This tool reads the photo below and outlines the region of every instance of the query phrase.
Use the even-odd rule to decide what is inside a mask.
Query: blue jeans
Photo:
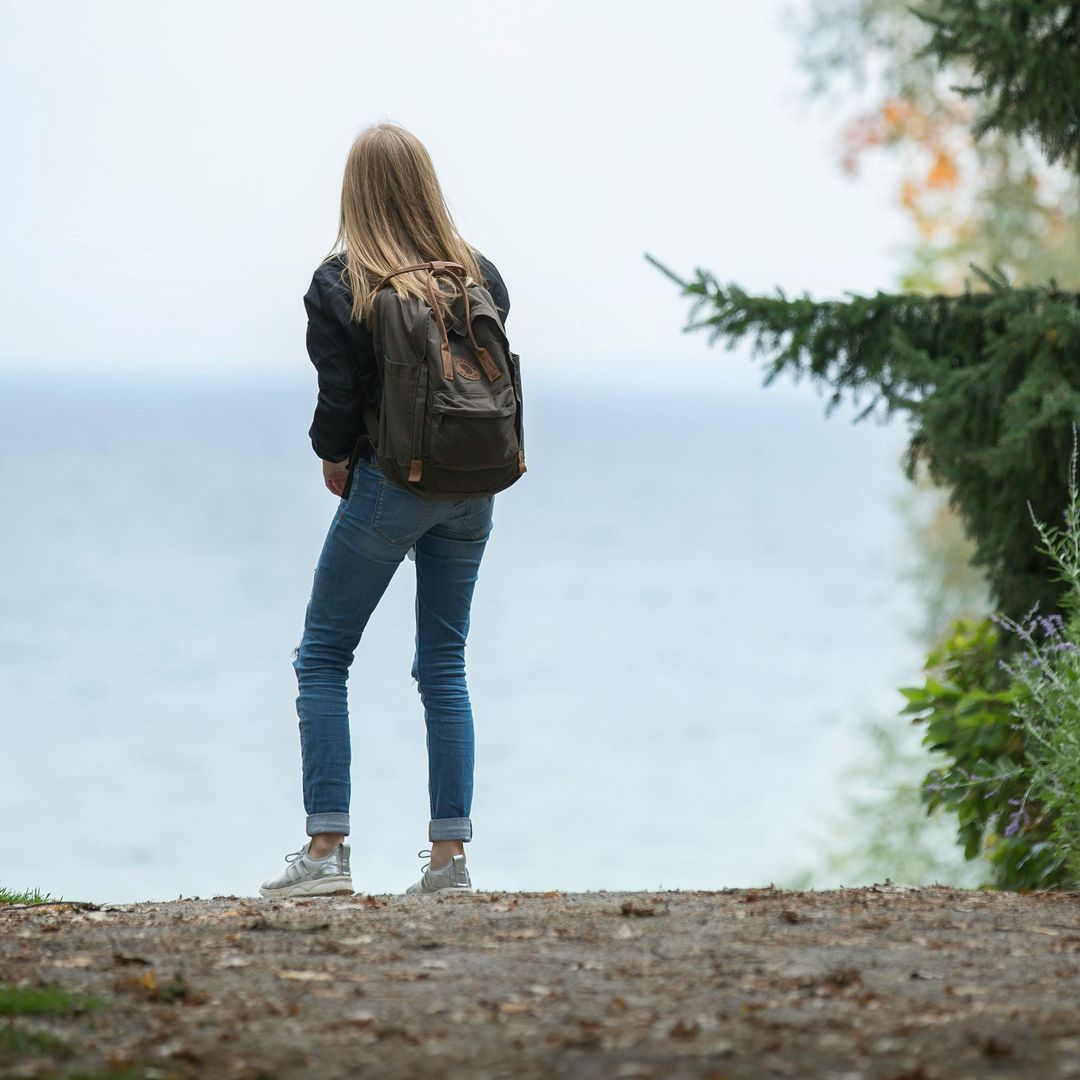
[[[350,737],[346,683],[354,652],[373,611],[410,548],[414,548],[416,569],[416,636],[412,670],[425,711],[430,811],[428,840],[472,840],[471,808],[474,760],[473,716],[465,677],[464,655],[474,586],[492,523],[493,497],[483,496],[454,501],[425,499],[386,478],[372,461],[358,460],[348,498],[340,500],[316,568],[301,641],[292,654],[299,690],[296,705],[300,733],[307,835],[350,832]]]

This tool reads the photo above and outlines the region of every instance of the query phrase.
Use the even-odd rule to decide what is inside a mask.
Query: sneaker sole
[[[264,887],[260,887],[259,891],[262,896],[268,898],[292,896],[337,895],[350,895],[355,894],[350,877],[326,877],[315,881],[300,882],[278,889],[268,889]]]

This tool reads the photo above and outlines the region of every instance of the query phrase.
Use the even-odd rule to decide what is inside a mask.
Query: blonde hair
[[[338,235],[327,259],[343,254],[342,282],[346,273],[353,298],[352,317],[360,321],[370,316],[377,284],[388,272],[402,265],[439,259],[459,263],[466,269],[466,280],[483,283],[475,251],[459,234],[447,206],[428,151],[417,137],[397,124],[382,122],[367,127],[356,138],[347,155],[342,186]],[[387,282],[404,298],[409,295],[428,300],[425,271],[413,271],[396,275]],[[440,305],[448,304],[449,297],[442,290],[443,277],[435,277]]]

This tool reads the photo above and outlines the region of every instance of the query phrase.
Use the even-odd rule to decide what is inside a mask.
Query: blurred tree
[[[905,465],[916,486],[904,507],[911,554],[907,575],[923,593],[926,616],[913,632],[926,648],[939,641],[953,618],[982,616],[996,601],[1007,606],[1045,595],[1046,566],[1032,565],[1024,502],[1050,490],[1038,466],[1060,449],[1061,422],[1080,409],[1076,299],[1054,286],[1017,295],[1000,275],[994,284],[1000,303],[975,299],[977,317],[961,298],[939,296],[922,302],[887,296],[814,306],[808,299],[750,298],[735,288],[723,290],[701,269],[694,285],[680,281],[687,293],[714,307],[714,317],[696,324],[732,341],[750,335],[760,349],[779,354],[767,370],[766,385],[783,369],[832,386],[834,404],[841,391],[876,387],[875,399],[913,415],[915,432]],[[1078,138],[1077,4],[993,0],[923,0],[920,19],[900,0],[816,0],[807,19],[795,19],[814,94],[859,99],[842,132],[842,165],[853,175],[869,152],[885,152],[901,160],[900,200],[916,228],[900,287],[910,292],[958,293],[969,288],[969,263],[996,267],[1017,285],[1054,280],[1069,288],[1080,286],[1080,182],[1076,173]],[[985,857],[963,866],[943,844],[945,820],[927,817],[916,776],[925,771],[928,755],[911,726],[899,728],[894,718],[864,721],[869,757],[851,767],[848,779],[870,792],[854,796],[817,874],[805,871],[796,886],[823,872],[847,881],[893,879],[971,884],[992,878]],[[1015,555],[1025,564],[1021,576],[1013,576],[1004,563]],[[1069,328],[1056,359],[1051,354],[1061,324]],[[1009,453],[1017,468],[999,471]]]
[[[1058,521],[1064,499],[1051,464],[1065,451],[1071,421],[1080,411],[1080,298],[1056,285],[1013,288],[1004,271],[981,275],[976,285],[991,291],[926,297],[882,294],[839,302],[752,296],[699,268],[690,283],[646,255],[708,314],[685,329],[709,328],[710,338],[751,339],[757,351],[772,353],[765,384],[784,371],[831,387],[831,408],[844,393],[871,392],[870,413],[876,403],[908,414],[914,428],[905,465],[909,478],[921,459],[935,482],[947,488],[975,545],[975,562],[987,572],[996,604],[1017,615],[1037,601],[1052,610],[1062,588],[1049,577],[1045,557],[1031,550],[1025,504],[1030,500],[1042,520]],[[982,88],[984,112],[974,131],[1014,141],[1006,149],[1011,161],[1026,151],[1019,138],[1024,121],[1055,155],[1080,167],[1076,113],[1080,107],[1080,76],[1065,63],[1070,50],[1047,40],[1047,26],[1058,29],[1066,46],[1075,27],[1077,4],[1060,0],[930,0],[922,17],[887,0],[849,0],[836,11],[818,7],[819,24],[835,32],[818,65],[819,73],[844,65],[861,76],[876,59],[879,83],[892,93],[883,111],[895,132],[935,131],[954,124],[964,100],[948,87],[961,78]],[[923,186],[936,191],[959,187],[960,169],[939,134],[919,136],[934,156]],[[1048,250],[1037,231],[1055,216],[1040,212],[1011,215],[1017,230],[1027,236],[1026,246],[1010,240],[1005,263]],[[1001,227],[986,216],[959,234],[967,245],[978,240],[987,255]],[[1052,88],[1036,76],[1043,53],[1060,81]],[[863,34],[864,48],[852,50],[853,31]],[[1055,92],[1065,101],[1051,106],[1044,99]]]
[[[784,883],[784,887],[800,889],[862,884],[887,880],[906,885],[941,883],[975,888],[993,881],[993,868],[986,855],[969,861],[957,843],[956,820],[939,810],[929,814],[922,793],[923,778],[938,762],[924,744],[921,728],[894,715],[863,715],[856,731],[857,752],[840,776],[846,799],[839,811],[818,824],[805,845],[816,853],[813,863],[800,868]],[[903,526],[898,554],[899,576],[913,588],[922,614],[906,630],[925,654],[941,641],[951,623],[960,618],[977,619],[991,610],[991,597],[985,577],[971,563],[974,547],[947,499],[947,493],[933,483],[923,465],[918,466],[910,489],[897,497],[897,508]]]
[[[940,641],[951,623],[962,617],[976,619],[990,613],[993,607],[991,590],[985,576],[972,564],[975,546],[965,531],[962,521],[949,504],[948,492],[934,484],[924,464],[919,463],[911,487],[896,500],[903,528],[899,575],[914,591],[920,601],[921,619],[910,628],[912,637],[926,653]]]
[[[869,152],[887,153],[901,160],[899,198],[916,228],[901,286],[908,290],[956,292],[963,287],[971,263],[1000,267],[1016,284],[1054,279],[1064,286],[1080,286],[1080,177],[1072,170],[1050,164],[1032,141],[1016,137],[1016,128],[993,125],[981,132],[973,101],[954,86],[960,83],[1007,77],[996,69],[986,71],[997,49],[1025,42],[1022,32],[1007,29],[1003,9],[1040,8],[1040,20],[1053,11],[1072,18],[1074,34],[1076,5],[1039,3],[959,5],[929,0],[918,9],[943,20],[959,14],[963,24],[954,33],[948,20],[935,25],[915,16],[902,0],[814,0],[808,15],[794,19],[812,95],[849,103],[851,113],[841,133],[841,163],[853,175]],[[1044,73],[1059,77],[1039,88],[1035,101],[1047,99],[1052,112],[1076,106],[1076,96],[1061,93],[1059,87],[1076,83],[1077,43],[1065,35]],[[984,44],[968,26],[981,8],[996,30]],[[1040,32],[1020,55],[1038,61],[1031,77],[1038,79],[1046,37]],[[1057,143],[1073,136],[1066,117]],[[978,75],[973,70],[973,60],[983,62]],[[975,53],[964,52],[968,41]]]
[[[940,0],[936,6],[922,8],[920,17],[932,30],[931,39],[921,54],[931,56],[943,70],[958,62],[972,71],[972,80],[957,91],[975,102],[978,114],[973,130],[977,138],[995,130],[1013,136],[1033,136],[1050,162],[1060,161],[1080,171],[1080,89],[1077,85],[1080,50],[1080,3],[1049,0]]]

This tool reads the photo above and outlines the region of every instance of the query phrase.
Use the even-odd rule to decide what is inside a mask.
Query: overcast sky
[[[0,102],[5,163],[0,178],[6,232],[0,296],[0,368],[308,374],[301,296],[335,235],[341,172],[350,140],[368,123],[388,119],[412,129],[428,146],[461,233],[499,265],[512,297],[507,333],[532,376],[655,379],[695,380],[704,372],[730,387],[758,385],[761,376],[746,362],[681,331],[689,305],[643,257],[646,250],[682,274],[699,264],[753,289],[805,289],[822,296],[894,286],[903,227],[887,169],[851,182],[836,162],[836,115],[806,108],[785,12],[799,4],[781,0],[503,3],[197,2],[0,0]]]

